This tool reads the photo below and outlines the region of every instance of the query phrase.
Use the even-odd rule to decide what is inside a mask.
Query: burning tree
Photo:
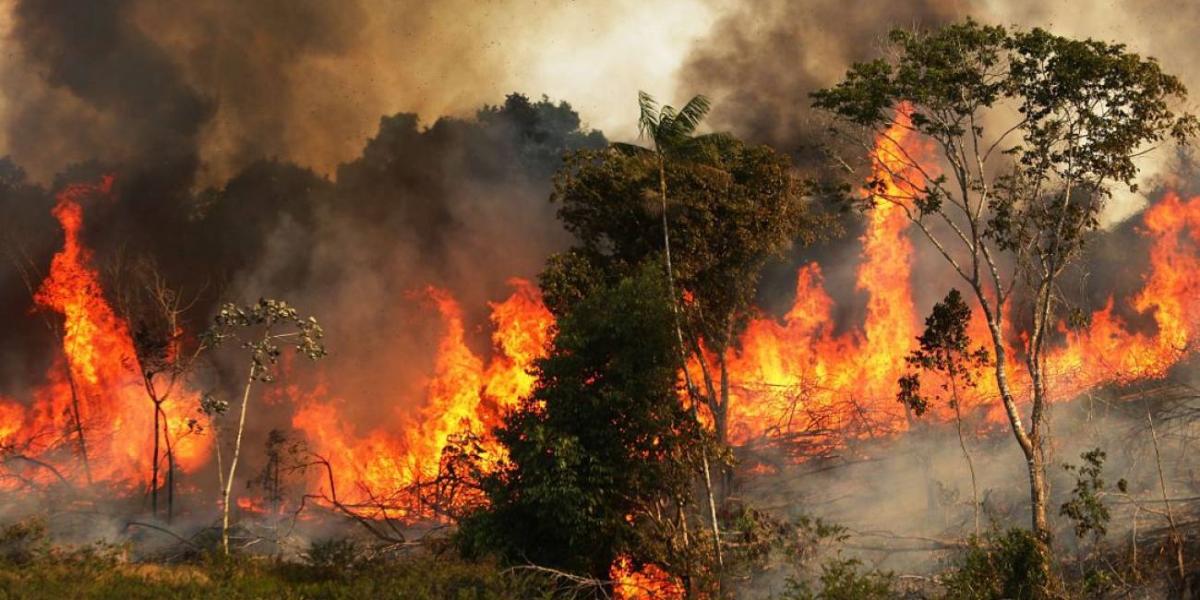
[[[154,435],[152,446],[150,488],[152,514],[158,516],[160,488],[166,491],[166,519],[169,524],[173,518],[177,464],[175,448],[178,436],[199,432],[198,427],[188,427],[187,432],[172,432],[165,405],[177,397],[190,395],[192,391],[187,387],[189,375],[206,347],[204,343],[189,343],[183,328],[183,316],[191,304],[183,299],[180,292],[169,285],[153,260],[146,259],[128,262],[118,261],[113,268],[113,279],[121,283],[117,290],[117,306],[125,321],[130,324],[133,350],[143,389],[152,406]],[[162,473],[165,460],[166,472]]]
[[[917,226],[973,294],[986,322],[999,394],[1013,434],[1025,458],[1029,475],[1032,530],[1043,545],[1049,543],[1044,451],[1047,392],[1046,346],[1059,324],[1057,313],[1064,305],[1058,282],[1083,251],[1089,233],[1099,227],[1099,214],[1118,183],[1135,190],[1136,158],[1166,139],[1184,140],[1198,129],[1194,116],[1174,113],[1172,102],[1184,99],[1187,92],[1177,78],[1162,72],[1156,61],[1131,53],[1123,45],[1059,37],[1043,30],[1013,31],[969,21],[931,32],[892,31],[889,57],[851,67],[842,83],[814,93],[815,105],[835,116],[834,134],[869,150],[878,142],[891,156],[882,163],[886,172],[915,193],[896,196],[881,188],[878,176],[868,184],[868,208],[879,202],[896,206]],[[942,165],[922,164],[898,137],[910,134],[932,144]],[[1012,326],[1022,332],[1019,353],[1010,347]],[[1028,378],[1029,390],[1019,389],[1015,377]]]
[[[463,521],[459,540],[469,552],[494,552],[513,562],[564,570],[604,581],[619,555],[639,564],[657,564],[683,578],[700,574],[705,545],[690,541],[705,534],[689,529],[692,485],[701,468],[701,458],[712,452],[711,438],[679,401],[678,374],[682,366],[666,285],[656,265],[645,265],[637,275],[592,293],[561,321],[547,357],[536,362],[538,381],[531,395],[506,416],[495,434],[508,455],[497,470],[483,477],[482,486],[489,505]]]
[[[728,442],[730,381],[726,358],[755,312],[754,300],[763,266],[798,240],[809,243],[828,231],[831,223],[814,215],[803,198],[810,190],[792,174],[790,159],[768,147],[747,145],[729,135],[693,136],[709,105],[699,96],[680,109],[658,108],[651,97],[642,94],[640,124],[653,149],[622,144],[609,151],[583,151],[571,156],[556,178],[554,199],[562,204],[558,215],[579,242],[569,252],[552,257],[541,281],[550,310],[561,314],[599,282],[613,282],[645,262],[666,262],[681,329],[678,342],[694,369],[699,375],[688,391],[696,402],[708,410],[719,442]]]

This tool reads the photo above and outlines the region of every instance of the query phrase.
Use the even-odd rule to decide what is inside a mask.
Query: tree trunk
[[[1030,488],[1032,527],[1034,534],[1044,543],[1049,544],[1051,540],[1046,511],[1047,501],[1044,458],[1040,451],[1035,450],[1031,455],[1027,455],[1027,465],[1029,474]]]
[[[718,374],[720,381],[720,397],[714,412],[714,418],[718,441],[723,445],[728,443],[729,403],[729,376],[726,355],[726,351],[722,350],[718,356]],[[718,499],[722,504],[733,494],[734,474],[733,465],[723,464],[721,468],[721,484]]]
[[[240,455],[248,404],[250,393],[254,379],[255,368],[252,364],[245,386],[235,442],[234,454],[231,459],[229,474],[225,481],[222,506],[223,513],[222,532],[222,545],[225,556],[229,554],[230,495]]]
[[[682,366],[685,378],[689,378],[687,371],[687,353],[680,321],[670,250],[670,241],[667,210],[667,192],[665,176],[665,164],[660,153],[658,162],[660,186],[661,215],[668,289],[675,325],[679,350],[683,362]],[[702,453],[703,472],[710,511],[711,526],[714,539],[715,557],[718,566],[723,566],[723,559],[721,547],[719,525],[713,487],[709,458],[706,451]],[[695,400],[693,397],[693,416],[697,414],[695,410]],[[688,384],[689,392],[693,389],[689,379]],[[703,362],[703,355],[699,358]]]
[[[154,422],[153,426],[154,436],[152,456],[152,470],[151,487],[152,513],[157,519],[158,513],[159,468],[161,425],[160,424],[161,404],[156,400],[152,399],[154,406]]]
[[[89,486],[93,483],[82,422],[81,408],[78,391],[74,376],[68,363],[64,367],[66,371],[71,396],[73,417],[81,460],[85,475],[86,480]]]
[[[1000,302],[993,311],[981,286],[974,284],[974,290],[986,317],[996,355],[995,376],[1005,410],[1010,422],[1011,430],[1026,460],[1030,488],[1032,532],[1041,546],[1039,565],[1034,566],[1041,571],[1045,581],[1049,581],[1050,562],[1049,545],[1051,541],[1046,514],[1047,495],[1040,423],[1042,416],[1040,404],[1043,400],[1041,376],[1037,361],[1036,346],[1032,346],[1031,357],[1027,363],[1034,385],[1033,409],[1031,414],[1030,431],[1026,431],[1019,413],[1015,398],[1009,385],[1007,371],[1008,363],[1003,334],[1003,307]]]
[[[167,493],[167,499],[166,520],[169,525],[173,521],[173,516],[175,479],[175,464],[173,448],[173,443],[170,437],[169,421],[166,417],[165,412],[160,412],[162,423],[162,434],[165,447],[165,457],[167,461],[166,489]],[[161,402],[158,409],[161,411]]]
[[[977,539],[980,535],[980,517],[981,509],[978,492],[977,477],[973,459],[966,445],[961,412],[961,404],[958,398],[957,385],[952,381],[954,388],[953,395],[957,435],[960,447],[969,470],[971,481],[973,514],[974,518],[974,533]]]

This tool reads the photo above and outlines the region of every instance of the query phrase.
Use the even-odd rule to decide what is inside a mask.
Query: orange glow
[[[684,590],[676,578],[672,577],[657,566],[652,564],[644,565],[635,571],[628,557],[618,557],[611,567],[609,576],[613,584],[613,600],[665,600],[684,597]]]
[[[0,404],[0,441],[52,465],[74,482],[97,481],[128,492],[148,483],[155,432],[153,406],[142,385],[133,343],[127,325],[106,302],[90,251],[81,244],[80,234],[84,227],[82,202],[93,195],[109,196],[113,178],[105,177],[97,185],[73,184],[60,193],[53,212],[64,232],[64,247],[52,260],[50,271],[33,298],[37,305],[62,317],[62,357],[47,374],[45,383],[33,391],[28,410],[9,404]],[[194,470],[206,461],[209,438],[189,434],[188,419],[195,403],[195,395],[179,394],[164,403],[168,433],[173,443],[177,466],[185,472]],[[85,471],[81,457],[85,450],[88,459]],[[83,445],[79,438],[79,428],[83,429]]]
[[[903,168],[902,161],[917,160],[932,178],[931,149],[911,138],[902,115],[897,125],[878,139],[874,158],[875,208],[869,212],[856,288],[867,295],[866,317],[861,329],[836,336],[832,331],[834,302],[824,290],[820,266],[812,264],[799,269],[795,304],[781,321],[765,318],[751,321],[737,352],[728,358],[730,377],[730,440],[737,445],[760,439],[794,439],[811,445],[816,453],[843,444],[844,440],[906,430],[910,422],[896,399],[897,379],[909,370],[904,359],[914,347],[923,314],[914,307],[912,283],[913,247],[906,234],[908,222],[902,210],[911,207],[911,181],[920,186],[924,174]],[[1081,331],[1062,331],[1047,353],[1050,400],[1067,400],[1100,384],[1161,377],[1189,352],[1200,318],[1200,197],[1185,202],[1172,193],[1146,212],[1144,233],[1153,241],[1144,289],[1130,302],[1133,310],[1153,316],[1157,331],[1133,332],[1113,314],[1113,301],[1091,317],[1090,325]],[[975,377],[980,386],[961,397],[963,413],[983,416],[983,425],[1004,422],[996,384],[989,369]],[[1028,396],[1029,379],[1012,340],[1007,341],[1011,380],[1020,401]],[[974,345],[991,348],[991,338],[979,308],[971,301],[975,316],[969,328]],[[931,405],[932,418],[951,419],[954,413],[944,402]],[[1013,323],[1005,307],[1005,323]]]
[[[927,162],[932,150],[912,137],[907,117],[902,112],[897,123],[878,139],[873,159],[874,207],[868,214],[867,228],[860,240],[863,246],[856,287],[867,295],[866,319],[862,330],[836,337],[832,330],[834,303],[823,289],[821,268],[814,263],[799,270],[795,304],[779,323],[772,319],[752,320],[742,340],[742,351],[728,360],[731,381],[730,406],[730,437],[732,442],[742,444],[765,435],[781,435],[809,431],[824,431],[878,433],[878,427],[889,429],[901,426],[904,413],[894,399],[897,378],[906,371],[905,357],[914,346],[920,322],[914,303],[911,284],[913,245],[904,233],[910,223],[903,210],[911,204],[914,188],[923,185],[925,174],[905,165],[914,160]]]
[[[764,439],[798,440],[818,452],[839,447],[850,439],[898,433],[909,428],[909,418],[896,399],[897,379],[911,369],[904,360],[914,347],[925,309],[916,307],[912,283],[914,251],[904,210],[911,209],[914,192],[926,176],[938,176],[930,166],[933,150],[912,135],[902,115],[896,126],[879,138],[874,158],[875,208],[869,212],[855,288],[867,297],[862,327],[843,333],[833,332],[834,302],[824,288],[822,269],[815,263],[799,269],[795,304],[781,319],[753,319],[728,362],[730,378],[730,442],[741,444]],[[421,409],[415,418],[360,435],[338,418],[338,401],[325,400],[325,390],[317,390],[292,421],[335,466],[338,493],[367,489],[384,498],[436,476],[440,452],[453,433],[466,430],[485,436],[503,411],[529,392],[535,380],[527,368],[544,353],[554,323],[531,283],[513,280],[514,294],[503,303],[492,304],[494,356],[486,362],[467,347],[461,307],[444,291],[431,289],[427,292],[445,327]],[[1145,234],[1152,238],[1151,263],[1144,290],[1132,301],[1134,310],[1153,313],[1158,332],[1132,332],[1113,316],[1112,305],[1094,315],[1089,329],[1062,334],[1049,351],[1052,399],[1067,399],[1103,382],[1158,377],[1183,356],[1197,322],[1197,245],[1200,234],[1200,199],[1186,203],[1171,195],[1147,212]],[[982,418],[981,427],[1004,422],[990,370],[977,375],[979,387],[960,398],[963,414]],[[1017,394],[1027,394],[1028,382],[1013,340],[1007,349],[1013,360],[1011,378]],[[977,307],[969,330],[975,345],[990,346],[990,334]],[[953,411],[943,403],[933,403],[929,419],[953,419]],[[500,459],[499,449],[486,439],[481,442],[491,462]],[[903,166],[912,159],[923,163],[924,172]],[[614,566],[614,576],[632,576],[625,567]],[[685,303],[696,300],[685,292]]]
[[[875,208],[867,213],[855,288],[867,301],[860,326],[835,333],[836,304],[825,288],[822,268],[814,263],[798,269],[795,303],[782,318],[753,318],[727,361],[730,380],[729,433],[733,444],[772,440],[808,444],[817,453],[844,445],[847,440],[898,433],[909,428],[909,417],[896,399],[897,379],[911,369],[904,361],[915,345],[927,307],[917,306],[912,281],[916,258],[906,213],[925,176],[936,176],[932,149],[910,133],[904,117],[877,142],[873,158]],[[448,291],[430,287],[423,294],[443,328],[419,399],[380,398],[380,422],[362,428],[343,418],[345,401],[323,381],[307,389],[293,383],[264,388],[264,403],[292,410],[292,426],[302,434],[311,453],[327,461],[332,473],[311,471],[307,489],[376,516],[429,517],[418,488],[438,478],[446,444],[465,431],[477,436],[485,467],[494,466],[504,455],[488,434],[504,413],[534,389],[533,363],[545,355],[555,323],[534,283],[513,278],[509,298],[490,304],[492,353],[482,357],[471,348],[463,309]],[[98,481],[129,495],[148,484],[154,417],[142,383],[128,326],[106,301],[90,251],[81,244],[85,199],[111,193],[111,178],[96,185],[74,185],[63,191],[53,212],[64,230],[64,244],[35,296],[36,304],[61,318],[63,355],[28,398],[0,398],[0,447],[51,464],[72,482]],[[1060,329],[1047,353],[1051,400],[1066,400],[1100,384],[1161,377],[1190,352],[1200,319],[1200,197],[1184,200],[1170,193],[1145,212],[1142,233],[1152,241],[1143,288],[1123,307],[1113,298],[1081,330]],[[164,405],[180,469],[191,472],[208,460],[212,439],[188,432],[188,418],[196,414],[196,393],[181,393]],[[980,386],[961,399],[962,412],[988,424],[1004,422],[991,371],[979,375]],[[652,565],[633,573],[627,561],[613,566],[613,580],[629,582],[617,597],[633,598],[646,580],[670,580]],[[1028,384],[1015,337],[1013,341],[1011,378],[1019,399],[1027,396]],[[990,337],[975,302],[970,331],[975,344],[990,347]],[[1155,325],[1136,332],[1119,318],[1118,308],[1134,310]],[[28,480],[49,481],[50,475],[36,466],[9,467]],[[83,471],[75,413],[79,413],[91,473]],[[950,419],[954,413],[943,403],[933,403],[931,419]],[[261,511],[261,502],[249,499],[242,509]],[[924,172],[904,166],[913,159],[923,165]],[[747,473],[764,472],[763,465],[747,465]],[[0,489],[11,489],[11,479],[0,479]],[[687,290],[683,301],[698,302]]]
[[[1069,344],[1053,353],[1051,362],[1059,391],[1067,395],[1076,394],[1101,381],[1109,380],[1126,383],[1142,379],[1162,377],[1169,368],[1189,352],[1200,318],[1200,197],[1184,202],[1174,193],[1168,193],[1161,201],[1147,210],[1144,216],[1145,233],[1153,239],[1150,255],[1150,270],[1142,290],[1132,301],[1131,306],[1141,314],[1152,314],[1158,331],[1152,333],[1130,332],[1119,318],[1113,315],[1113,301],[1111,297],[1105,308],[1092,316],[1090,324],[1084,331],[1068,333]]]
[[[513,294],[504,302],[491,304],[495,354],[487,364],[467,346],[461,306],[445,291],[430,287],[426,292],[446,328],[436,353],[434,371],[425,387],[425,398],[419,412],[405,423],[374,429],[362,436],[337,417],[337,401],[329,401],[321,389],[302,402],[293,419],[293,427],[306,433],[312,451],[329,461],[340,501],[364,502],[363,492],[393,501],[410,494],[413,484],[428,483],[438,475],[442,451],[453,435],[468,432],[480,436],[488,466],[500,459],[500,449],[486,439],[505,409],[512,407],[531,391],[535,378],[530,372],[535,360],[545,355],[553,320],[534,285],[526,280],[512,279]],[[331,495],[322,473],[315,481],[325,493]],[[413,506],[400,510],[406,514]]]

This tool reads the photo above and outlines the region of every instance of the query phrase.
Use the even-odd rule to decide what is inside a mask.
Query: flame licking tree
[[[853,66],[842,83],[814,94],[815,104],[836,116],[835,132],[869,150],[902,130],[934,143],[941,165],[924,164],[900,144],[881,144],[896,154],[883,164],[915,194],[890,195],[874,188],[869,205],[898,207],[918,227],[974,295],[985,318],[994,358],[995,378],[1012,431],[1024,455],[1029,473],[1033,533],[1044,544],[1049,544],[1044,456],[1047,342],[1058,326],[1058,283],[1065,270],[1078,258],[1114,184],[1131,185],[1138,172],[1133,159],[1148,146],[1170,137],[1182,141],[1196,131],[1195,118],[1173,113],[1170,101],[1183,99],[1187,92],[1176,78],[1163,73],[1156,62],[1127,52],[1122,45],[1064,39],[1039,29],[1023,33],[967,22],[923,35],[900,30],[892,32],[893,58]],[[1013,320],[1024,336],[1020,355],[1009,354],[1006,311],[1014,297],[1022,300]],[[1030,383],[1028,420],[1021,415],[1024,405],[1011,379],[1020,358]],[[948,176],[933,174],[934,167],[946,169]]]
[[[14,457],[45,472],[38,474],[22,469],[15,479],[28,483],[38,481],[49,471],[62,483],[102,483],[110,493],[127,494],[138,488],[150,472],[150,489],[157,489],[161,481],[158,446],[160,440],[171,448],[167,478],[177,469],[189,473],[206,462],[209,442],[204,436],[190,435],[189,420],[193,397],[182,380],[172,394],[158,394],[153,411],[146,411],[143,374],[133,367],[145,368],[127,322],[120,317],[106,298],[91,252],[83,243],[85,202],[112,195],[114,179],[106,176],[97,183],[74,183],[61,190],[53,214],[63,228],[64,240],[34,298],[37,305],[53,313],[52,323],[61,323],[62,359],[47,373],[45,383],[34,389],[30,405],[26,406],[0,399],[0,446]],[[75,470],[73,461],[64,461],[58,449],[72,448],[82,474]]]

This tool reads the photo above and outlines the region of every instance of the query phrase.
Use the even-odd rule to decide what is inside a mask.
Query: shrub
[[[972,536],[968,549],[960,556],[955,567],[942,579],[946,592],[944,600],[1033,600],[1043,597],[1050,584],[1045,575],[1045,570],[1040,567],[1047,558],[1044,554],[1044,547],[1029,530],[1014,528],[1004,531],[992,531],[980,538]]]

